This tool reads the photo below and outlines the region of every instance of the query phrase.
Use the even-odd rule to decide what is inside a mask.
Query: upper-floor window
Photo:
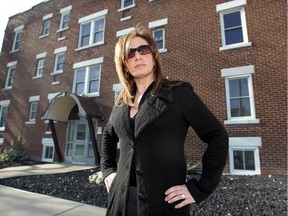
[[[14,29],[15,34],[14,35],[14,39],[12,48],[12,52],[17,51],[19,50],[19,46],[21,41],[22,33],[24,26],[25,25],[22,25]]]
[[[67,47],[63,47],[56,49],[54,52],[55,56],[55,60],[54,67],[52,75],[60,73],[63,73],[65,52],[67,49]]]
[[[13,61],[15,62],[11,62],[7,64],[8,70],[6,78],[5,87],[5,89],[9,89],[13,87],[12,86],[14,78],[16,67],[17,61]]]
[[[80,48],[103,44],[104,42],[105,26],[107,10],[104,10],[86,17],[79,19],[80,27],[79,43],[78,47]]]
[[[31,96],[29,99],[30,108],[29,109],[28,122],[26,122],[26,124],[33,123],[35,123],[36,119],[37,110],[39,99],[40,101],[40,96]]]
[[[238,0],[236,1],[232,1],[216,5],[216,9],[218,13],[219,11],[220,19],[221,31],[222,47],[219,49],[222,50],[241,47],[247,46],[251,46],[251,42],[250,44],[248,40],[248,35],[246,21],[244,6],[245,4],[246,6],[246,0]]]
[[[36,57],[36,67],[35,76],[32,78],[37,78],[42,77],[44,68],[44,63],[46,55],[46,51],[45,53],[38,54]]]
[[[165,46],[165,30],[164,26],[168,24],[168,19],[167,18],[163,19],[155,21],[149,23],[149,28],[154,29],[152,30],[153,36],[157,44],[160,53],[161,52],[166,52],[167,50]]]
[[[103,63],[103,58],[97,58],[99,59],[94,59],[74,64],[74,68],[75,70],[73,88],[73,93],[80,95],[85,94],[83,95],[92,96],[99,96],[100,88],[101,65],[102,61]]]
[[[125,8],[134,6],[134,0],[121,0],[121,7],[122,9]]]
[[[67,6],[69,7],[66,7],[60,10],[61,16],[60,24],[59,29],[59,30],[63,30],[69,28],[70,12],[72,8],[72,6]]]
[[[253,87],[252,82],[252,73],[254,73],[254,66],[245,66],[243,67],[238,67],[234,68],[222,69],[221,74],[222,72],[222,77],[225,77],[226,95],[227,109],[227,113],[228,119],[224,124],[235,124],[246,123],[244,124],[253,123],[260,123],[256,118],[254,103]]]
[[[41,35],[42,37],[45,36],[49,35],[49,32],[52,18],[53,14],[51,14],[53,13],[49,14],[43,17],[43,24],[42,31],[42,35]]]
[[[5,129],[5,124],[7,116],[8,111],[8,107],[10,103],[10,100],[6,100],[4,101],[0,101],[0,131],[4,131]]]

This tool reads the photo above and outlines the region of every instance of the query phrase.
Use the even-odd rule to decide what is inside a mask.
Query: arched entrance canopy
[[[99,166],[100,157],[97,143],[95,135],[95,129],[93,125],[92,118],[100,119],[103,120],[104,118],[100,109],[98,106],[91,98],[79,96],[68,92],[63,92],[65,93],[60,93],[56,96],[52,100],[42,115],[42,119],[49,120],[49,125],[51,130],[55,148],[55,152],[57,156],[58,162],[62,162],[63,161],[60,149],[56,132],[54,124],[54,121],[66,122],[73,119],[83,119],[83,118],[87,119],[88,124],[90,133],[90,136],[95,157],[95,164]]]
[[[74,107],[77,105],[78,109],[78,114],[79,118],[85,118],[90,117],[104,120],[102,119],[104,118],[101,111],[98,106],[91,98],[79,96],[72,93],[66,92],[57,95],[49,104],[47,108],[42,115],[42,119],[47,120],[52,120],[66,122],[69,120],[69,116]]]

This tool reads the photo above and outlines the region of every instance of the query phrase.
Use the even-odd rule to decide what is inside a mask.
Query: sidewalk
[[[20,190],[13,188],[0,185],[0,216],[69,216],[77,216],[81,215],[90,216],[104,216],[107,209],[94,206],[49,196]],[[12,167],[0,169],[0,179],[19,176],[32,175],[42,174],[57,173],[69,172],[73,171],[94,168],[92,167],[79,165],[59,164],[40,164],[42,165],[24,166]]]

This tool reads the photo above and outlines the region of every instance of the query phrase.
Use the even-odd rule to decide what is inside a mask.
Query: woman
[[[115,62],[118,75],[123,88],[117,100],[103,134],[101,153],[101,167],[106,187],[109,194],[109,201],[106,215],[113,216],[132,216],[136,215],[143,216],[167,216],[172,215],[183,216],[189,215],[189,204],[201,202],[211,194],[219,183],[227,158],[228,136],[222,125],[207,108],[193,90],[189,83],[177,81],[170,81],[164,78],[161,60],[156,44],[148,28],[136,27],[133,31],[120,39],[115,48]],[[184,143],[189,125],[193,128],[198,135],[208,146],[203,156],[201,177],[199,181],[193,179],[186,182],[186,164],[184,150]],[[117,144],[120,139],[121,144],[120,155],[118,165],[116,161]]]

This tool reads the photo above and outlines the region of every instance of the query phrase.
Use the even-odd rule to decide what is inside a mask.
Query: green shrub
[[[20,146],[16,145],[18,146],[13,146],[9,148],[3,149],[5,150],[1,153],[0,154],[0,161],[23,161],[31,159],[27,152],[23,150]]]

